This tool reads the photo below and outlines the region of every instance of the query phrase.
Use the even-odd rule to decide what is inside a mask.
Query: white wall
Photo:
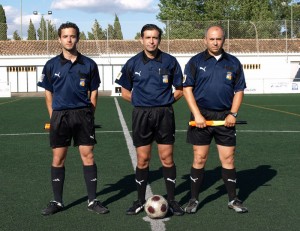
[[[280,54],[276,53],[270,54],[258,54],[253,53],[249,54],[233,54],[240,60],[243,65],[255,65],[259,64],[259,68],[255,69],[244,69],[247,85],[246,94],[268,93],[300,93],[300,82],[293,82],[295,75],[299,68],[300,58],[300,54]],[[0,82],[10,81],[11,88],[11,92],[35,92],[44,90],[35,86],[42,71],[43,66],[50,57],[46,56],[35,56],[23,57],[9,56],[3,57],[0,57]],[[98,91],[111,91],[111,95],[119,95],[115,88],[119,86],[114,83],[122,67],[127,60],[135,54],[125,54],[127,55],[117,54],[119,55],[114,55],[91,57],[98,65],[102,83]],[[16,72],[7,73],[7,66],[37,66],[36,72]],[[183,70],[184,70],[185,65],[194,54],[172,54],[177,58]]]

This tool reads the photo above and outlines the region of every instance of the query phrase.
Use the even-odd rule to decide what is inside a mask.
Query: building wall
[[[300,54],[284,54],[280,53],[272,54],[260,54],[250,53],[248,54],[232,54],[237,56],[241,62],[243,66],[246,78],[247,85],[246,94],[271,93],[300,93],[300,82],[294,79],[299,69],[300,58]],[[39,56],[21,57],[7,56],[5,57],[0,57],[0,83],[9,83],[11,92],[13,93],[36,92],[41,92],[45,90],[36,86],[42,71],[44,65],[50,57],[46,56]],[[120,95],[118,86],[113,83],[125,62],[134,55],[115,55],[96,57],[91,57],[98,65],[99,71],[101,78],[101,85],[98,91],[110,91],[112,95]],[[191,58],[192,54],[173,54],[178,60],[183,70],[187,61]],[[0,95],[1,97],[1,88]]]

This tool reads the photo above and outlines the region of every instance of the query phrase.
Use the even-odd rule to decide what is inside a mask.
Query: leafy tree
[[[17,30],[15,30],[13,34],[13,40],[21,40],[21,39],[20,35],[19,35]]]
[[[5,12],[3,7],[0,3],[0,40],[7,40],[7,29],[8,29],[7,25]]]
[[[84,32],[82,31],[81,31],[79,36],[80,40],[87,40],[87,38]]]
[[[95,20],[92,30],[92,34],[94,35],[94,39],[99,40],[106,40],[106,36],[103,30],[102,29],[101,25],[99,24],[97,20]]]
[[[106,32],[108,39],[115,39],[114,34],[114,27],[110,24],[108,24],[108,28],[107,28]]]
[[[47,38],[46,39],[47,33],[46,22],[43,16],[42,17],[40,22],[40,26],[37,31],[38,36],[39,40],[46,40]]]
[[[56,28],[54,24],[52,24],[51,20],[46,20],[47,22],[47,26],[46,30],[48,35],[46,36],[48,36],[48,40],[56,40],[58,37],[58,30],[57,32]]]
[[[288,17],[291,0],[259,0],[261,1],[253,0],[161,0],[159,4],[160,12],[157,16],[158,19],[164,22],[166,26],[165,31],[166,31],[165,36],[172,38],[196,38],[203,34],[206,27],[212,24],[223,24],[224,28],[228,27],[227,30],[229,33],[231,38],[254,38],[257,34],[261,38],[268,38],[280,35],[283,25],[281,22],[274,23],[275,20],[281,20]],[[285,2],[286,6],[282,3]]]
[[[141,37],[141,33],[139,31],[137,34],[136,32],[135,40],[139,40]]]
[[[28,35],[27,40],[37,40],[36,36],[36,32],[33,22],[32,24],[32,20],[30,18],[29,27],[27,33]]]
[[[118,16],[115,13],[115,18],[114,22],[113,31],[114,32],[113,35],[113,39],[122,40],[123,40],[123,36],[122,32],[121,27]]]
[[[95,37],[93,33],[89,32],[88,33],[88,40],[95,40]]]

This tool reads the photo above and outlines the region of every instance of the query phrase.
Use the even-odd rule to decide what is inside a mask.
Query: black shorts
[[[194,145],[209,145],[214,137],[215,143],[220,145],[227,146],[236,146],[236,131],[235,127],[215,126],[208,126],[204,128],[199,128],[191,126],[188,127],[187,136],[187,143],[190,143]],[[230,110],[218,111],[213,111],[204,109],[200,109],[201,113],[206,120],[224,120],[228,114]],[[191,120],[195,120],[192,114],[191,116]]]
[[[52,116],[50,122],[50,145],[52,148],[59,147],[65,147],[70,146],[73,138],[73,146],[86,145],[93,145],[97,143],[96,141],[94,123],[94,116],[92,108],[82,108],[80,109],[65,110],[57,111],[53,111]]]
[[[175,141],[175,121],[173,107],[171,106],[165,106],[163,107],[136,107],[133,109],[132,116],[133,143],[136,147],[143,146],[150,144],[155,141],[159,144],[173,144]]]

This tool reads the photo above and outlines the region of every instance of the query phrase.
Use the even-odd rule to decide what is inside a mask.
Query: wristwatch
[[[230,112],[228,113],[236,118],[238,114],[237,112]]]

